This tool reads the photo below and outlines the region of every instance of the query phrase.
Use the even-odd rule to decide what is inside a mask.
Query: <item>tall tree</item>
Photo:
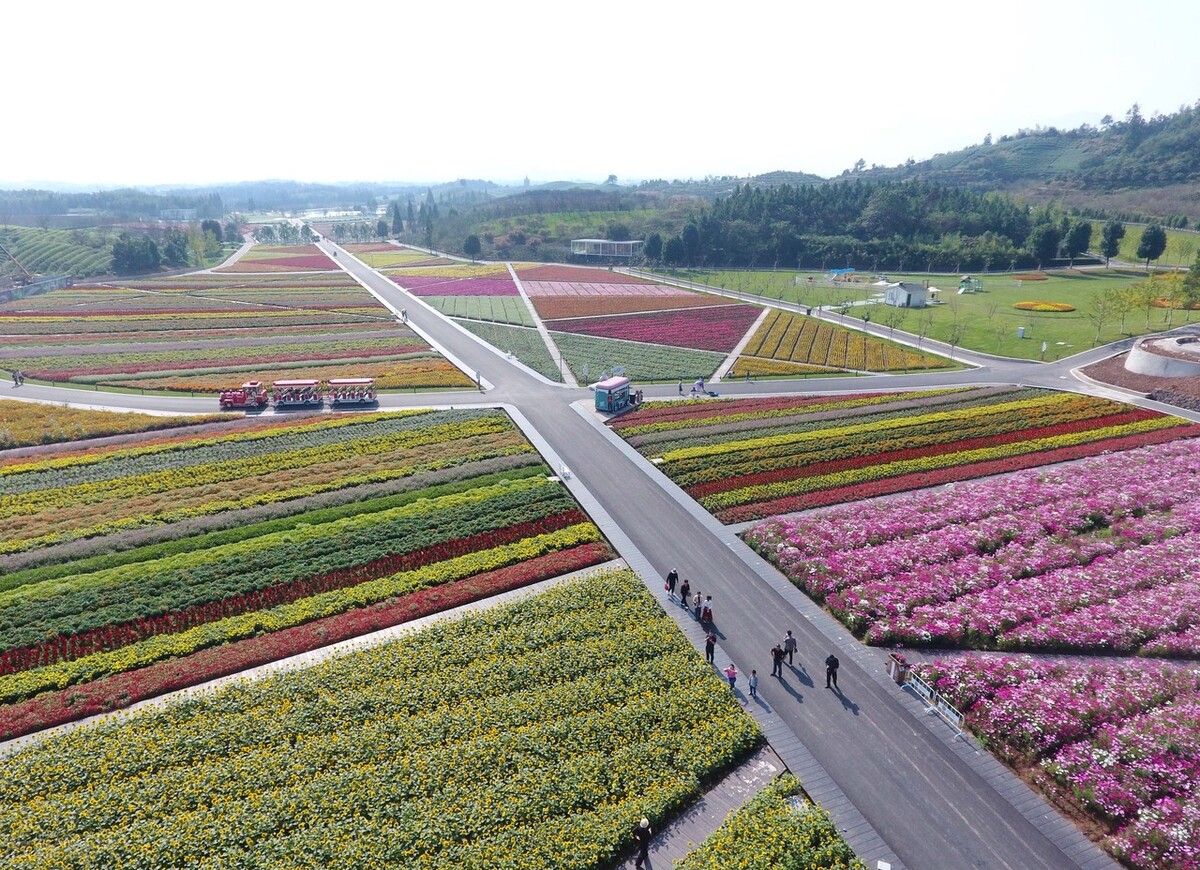
[[[211,232],[219,244],[223,241],[223,233],[221,225],[219,221],[210,219],[201,222],[201,230],[206,233]]]
[[[403,224],[399,201],[397,200],[392,203],[392,221],[391,232],[393,236],[397,237],[402,234]]]
[[[377,221],[376,228],[376,233],[380,239],[386,239],[389,229],[387,221],[381,218]]]
[[[479,256],[482,250],[481,242],[479,236],[475,234],[471,234],[466,237],[463,244],[464,253],[474,261]]]
[[[1072,267],[1074,259],[1087,250],[1090,243],[1092,228],[1091,222],[1084,220],[1077,220],[1071,224],[1066,236],[1066,252]]]
[[[1159,224],[1151,222],[1144,230],[1136,252],[1137,256],[1141,259],[1145,259],[1147,271],[1149,269],[1150,261],[1158,259],[1165,251],[1167,240],[1165,231]]]
[[[114,272],[125,275],[147,273],[159,270],[161,262],[159,250],[154,241],[147,236],[133,236],[122,232],[113,245],[112,254],[112,267]]]
[[[699,227],[693,222],[689,221],[684,227],[680,237],[683,245],[684,260],[686,264],[690,266],[695,265],[698,260],[701,246]]]
[[[1102,244],[1101,253],[1106,257],[1106,268],[1109,264],[1110,259],[1118,254],[1120,243],[1126,232],[1124,225],[1116,220],[1109,220],[1105,225],[1102,232]]]
[[[1044,264],[1052,261],[1057,255],[1059,244],[1061,239],[1059,228],[1051,223],[1042,223],[1033,228],[1027,240],[1026,247],[1037,262],[1040,269]]]
[[[663,241],[662,237],[659,233],[655,232],[649,234],[644,241],[643,253],[647,260],[652,261],[657,261],[661,259],[663,254]]]

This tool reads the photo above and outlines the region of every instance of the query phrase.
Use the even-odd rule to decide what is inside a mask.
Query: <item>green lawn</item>
[[[1088,269],[1051,272],[1045,281],[1020,281],[1007,272],[982,275],[983,292],[957,295],[958,276],[887,273],[888,280],[925,283],[942,288],[944,303],[921,310],[891,309],[879,303],[865,304],[883,289],[871,286],[871,276],[862,272],[859,282],[831,285],[822,273],[789,271],[745,271],[689,270],[675,273],[677,277],[709,284],[716,287],[812,307],[847,304],[854,315],[869,313],[873,322],[892,326],[897,331],[949,342],[956,330],[960,332],[959,347],[1003,356],[1030,359],[1042,358],[1042,341],[1046,342],[1045,360],[1052,360],[1092,348],[1097,326],[1090,318],[1093,298],[1108,289],[1124,289],[1146,278],[1142,271]],[[1170,319],[1168,310],[1151,308],[1147,329],[1145,309],[1129,311],[1123,329],[1119,316],[1105,322],[1098,343],[1114,342],[1127,334],[1138,335],[1154,332],[1200,317],[1197,313],[1176,311]],[[1014,302],[1045,301],[1075,305],[1076,311],[1061,313],[1030,312],[1013,309]],[[1017,338],[1019,328],[1024,328],[1025,338]]]

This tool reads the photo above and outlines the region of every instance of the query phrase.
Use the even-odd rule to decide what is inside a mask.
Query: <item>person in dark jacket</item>
[[[635,867],[640,868],[648,861],[648,851],[653,835],[649,820],[644,816],[633,829],[633,835],[637,848],[637,856],[635,862]]]
[[[716,636],[714,632],[710,631],[706,634],[705,641],[705,654],[706,662],[710,664],[714,664],[714,659]]]
[[[783,661],[785,653],[782,647],[777,643],[773,649],[772,647],[771,653],[773,665],[771,676],[778,676],[782,678],[783,674]]]
[[[831,688],[832,681],[832,688],[837,689],[838,678],[837,674],[840,663],[837,657],[831,653],[825,661],[826,667],[826,688]]]
[[[666,576],[666,588],[670,597],[673,598],[675,593],[676,586],[679,576],[677,570],[673,568]]]

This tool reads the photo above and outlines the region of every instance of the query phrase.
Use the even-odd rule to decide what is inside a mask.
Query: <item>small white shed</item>
[[[893,307],[908,308],[925,308],[929,301],[929,289],[923,285],[914,283],[898,282],[887,285],[884,296],[884,303]]]

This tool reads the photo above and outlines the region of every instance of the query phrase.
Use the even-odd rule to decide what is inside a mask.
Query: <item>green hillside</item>
[[[8,226],[0,226],[0,242],[19,262],[27,270],[36,274],[87,277],[110,273],[111,269],[112,249],[115,234],[109,231],[91,230],[63,230]],[[0,255],[0,276],[19,274],[19,270],[7,257]]]

